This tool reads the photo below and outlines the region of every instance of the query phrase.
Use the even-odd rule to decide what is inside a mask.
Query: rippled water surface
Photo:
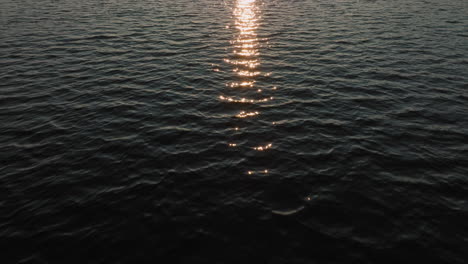
[[[392,0],[388,1],[352,0],[95,0],[0,0],[0,258],[2,263],[404,263],[468,263],[468,2],[464,0]]]

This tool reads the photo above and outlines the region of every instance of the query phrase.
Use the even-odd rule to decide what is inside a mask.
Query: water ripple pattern
[[[429,263],[464,264],[468,262],[468,8],[467,0],[197,0],[19,0],[0,0],[0,263],[258,263]]]

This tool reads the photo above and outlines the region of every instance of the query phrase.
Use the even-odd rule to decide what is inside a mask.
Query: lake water
[[[0,0],[0,242],[2,263],[378,263],[468,263],[468,2],[464,0],[281,0],[170,0],[20,0]]]

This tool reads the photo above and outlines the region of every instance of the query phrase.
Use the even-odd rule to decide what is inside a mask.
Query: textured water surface
[[[0,0],[0,263],[408,263],[468,263],[468,2],[464,0],[402,0],[380,1],[348,0],[198,0],[83,0]]]

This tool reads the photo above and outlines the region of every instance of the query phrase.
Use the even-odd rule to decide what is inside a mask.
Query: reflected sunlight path
[[[270,101],[274,99],[272,96],[265,96],[265,89],[257,88],[257,80],[259,76],[266,77],[272,73],[263,73],[260,69],[260,49],[262,45],[268,39],[260,39],[257,34],[257,31],[261,17],[261,11],[256,0],[236,0],[233,12],[234,24],[235,32],[233,40],[231,40],[232,52],[224,61],[231,66],[235,80],[226,83],[229,95],[223,94],[219,96],[219,100],[231,104],[240,105],[240,110],[235,116],[236,119],[253,119],[258,117],[262,113],[258,110],[252,110],[256,105]],[[273,147],[273,142],[264,142],[251,145],[246,147],[254,151],[267,151]],[[269,173],[268,169],[263,168],[245,172],[250,175],[256,173]],[[237,148],[242,145],[235,142],[230,142],[227,147]],[[236,125],[233,129],[236,131],[239,130],[240,125]],[[276,90],[275,86],[268,90]]]

